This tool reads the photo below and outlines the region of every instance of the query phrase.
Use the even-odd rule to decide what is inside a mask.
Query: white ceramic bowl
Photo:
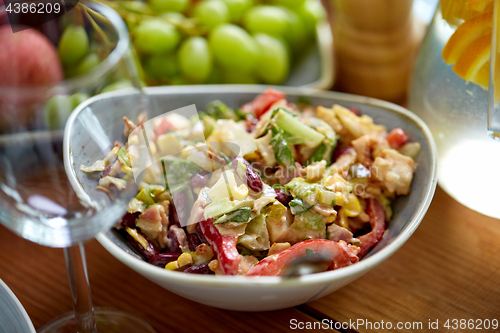
[[[97,235],[97,239],[111,254],[126,265],[152,281],[177,294],[197,302],[224,309],[248,311],[263,311],[290,307],[320,298],[352,282],[389,257],[403,245],[416,229],[427,211],[436,187],[436,148],[432,137],[426,125],[416,116],[402,107],[374,99],[338,93],[295,88],[277,87],[287,94],[290,101],[294,101],[301,96],[305,96],[315,105],[330,106],[335,103],[359,109],[362,113],[373,117],[376,123],[385,124],[389,129],[400,127],[407,133],[411,140],[419,142],[423,148],[415,160],[418,164],[409,196],[397,198],[393,206],[394,215],[382,240],[369,254],[356,264],[342,269],[290,279],[283,279],[276,277],[232,277],[197,275],[170,271],[145,263],[127,243],[113,230]],[[101,147],[103,134],[110,143],[121,138],[122,125],[121,116],[131,115],[130,106],[137,103],[138,97],[129,90],[96,96],[79,106],[72,115],[66,128],[65,143],[65,160],[70,179],[81,197],[93,196],[95,184],[89,183],[86,176],[79,171],[80,164],[87,165],[104,156]],[[264,86],[231,86],[160,87],[147,89],[147,93],[153,106],[151,117],[193,103],[201,110],[210,100],[219,99],[234,107],[240,106],[265,90]],[[88,128],[89,119],[94,119],[93,124],[99,124],[107,129],[98,131],[94,128]]]
[[[22,305],[14,294],[0,278],[0,332],[11,333],[35,333],[34,327],[28,315]]]

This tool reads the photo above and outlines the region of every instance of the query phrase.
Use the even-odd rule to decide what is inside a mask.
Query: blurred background
[[[125,21],[130,34],[131,44],[130,52],[141,86],[204,84],[258,84],[300,86],[343,91],[403,103],[406,99],[409,76],[424,32],[433,15],[438,0],[380,0],[374,1],[316,0],[165,0],[131,1],[97,0],[117,11]],[[12,34],[5,6],[0,14],[0,86],[20,87],[46,85],[87,75],[97,68],[110,53],[113,45],[106,47],[106,36],[99,35],[99,16],[94,21],[81,6],[76,6],[61,17],[31,29]],[[98,87],[74,96],[60,96],[46,101],[43,118],[31,119],[36,109],[29,105],[17,106],[15,111],[6,111],[4,106],[0,113],[0,129],[5,129],[9,112],[27,118],[26,127],[55,129],[62,128],[71,111],[82,101],[95,94],[130,87],[138,84],[120,73],[114,73]],[[21,24],[29,18],[21,12],[14,24]]]

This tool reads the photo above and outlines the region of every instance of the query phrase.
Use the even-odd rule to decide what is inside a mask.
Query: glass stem
[[[76,324],[78,328],[78,333],[97,333],[97,329],[96,327],[90,289],[87,272],[84,248],[83,243],[79,243],[64,249],[64,251],[70,286],[73,300]]]
[[[489,96],[488,103],[488,135],[496,140],[500,140],[500,73],[497,71],[500,70],[500,55],[499,51],[500,45],[498,39],[500,36],[500,0],[495,0],[494,5],[492,35],[491,47],[490,64]]]

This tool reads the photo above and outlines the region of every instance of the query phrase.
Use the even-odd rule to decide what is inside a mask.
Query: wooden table
[[[291,331],[290,320],[295,319],[299,322],[311,322],[329,319],[342,323],[361,319],[372,322],[372,327],[360,326],[355,329],[340,329],[341,332],[381,332],[385,330],[376,329],[376,323],[389,322],[393,325],[392,331],[403,332],[416,332],[418,327],[406,329],[395,329],[398,321],[408,326],[421,321],[423,332],[427,331],[429,321],[438,321],[440,332],[457,331],[443,328],[447,319],[500,319],[500,221],[483,216],[464,207],[438,188],[433,202],[422,224],[406,244],[392,257],[356,281],[333,294],[302,306],[273,312],[247,313],[221,310],[198,304],[180,297],[152,283],[119,262],[110,255],[94,240],[86,244],[89,275],[95,306],[116,307],[143,317],[160,333],[167,332],[276,332]],[[0,278],[12,289],[26,309],[37,329],[60,314],[71,310],[71,302],[62,250],[42,247],[20,238],[0,226]]]

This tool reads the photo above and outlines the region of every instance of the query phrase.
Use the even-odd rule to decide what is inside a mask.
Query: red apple
[[[0,132],[14,132],[39,128],[44,126],[43,119],[44,106],[49,92],[50,85],[62,80],[64,76],[63,70],[56,49],[44,35],[32,28],[14,33],[9,25],[0,27]]]
[[[35,29],[29,29],[14,33],[10,26],[2,26],[0,29],[0,55],[0,86],[23,87],[46,86],[62,80],[64,76],[63,70],[56,49],[46,37]]]

